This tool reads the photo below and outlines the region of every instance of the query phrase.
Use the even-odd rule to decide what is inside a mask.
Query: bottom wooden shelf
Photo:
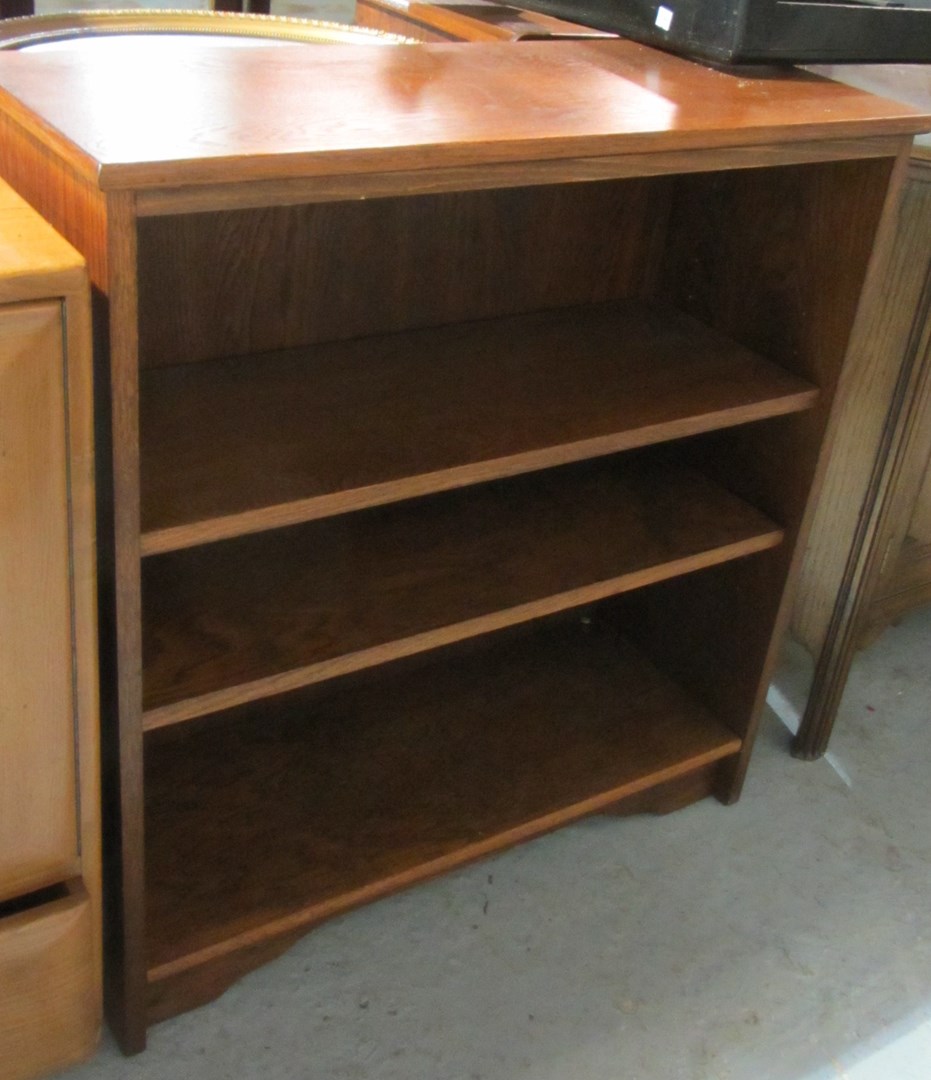
[[[285,940],[329,916],[531,837],[699,771],[739,751],[740,739],[687,697],[612,629],[578,616],[506,633],[200,721],[148,733],[146,747],[149,983],[161,1016],[191,1005],[190,999],[172,1004],[172,982],[200,978],[199,1000],[215,996],[234,978],[275,952],[274,940]]]

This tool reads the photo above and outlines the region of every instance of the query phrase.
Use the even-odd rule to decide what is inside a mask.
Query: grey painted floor
[[[215,1004],[153,1028],[147,1053],[129,1061],[106,1042],[95,1062],[67,1073],[68,1080],[245,1080],[798,1080],[928,1080],[931,1066],[931,609],[892,629],[858,660],[831,749],[833,762],[800,763],[787,754],[788,732],[772,715],[760,739],[742,801],[729,809],[708,801],[666,818],[593,819],[466,870],[331,922],[308,936],[284,958],[243,980]]]

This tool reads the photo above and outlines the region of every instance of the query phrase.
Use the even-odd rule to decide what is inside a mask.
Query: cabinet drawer
[[[75,875],[78,851],[72,643],[71,543],[69,521],[67,393],[65,384],[61,302],[53,300],[0,307],[0,598],[0,873],[0,902]]]
[[[100,1021],[96,987],[92,907],[82,884],[77,881],[46,891],[54,897],[25,910],[17,910],[13,902],[0,906],[0,1080],[23,1080],[71,1065],[89,1055],[96,1046]]]

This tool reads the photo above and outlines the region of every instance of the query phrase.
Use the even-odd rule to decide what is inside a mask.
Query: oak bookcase
[[[878,229],[889,213],[918,112],[818,78],[789,72],[733,77],[625,42],[209,50],[177,64],[96,65],[63,51],[0,67],[2,171],[87,257],[96,288],[98,357],[111,385],[98,406],[111,457],[112,543],[101,535],[113,701],[105,734],[109,855],[108,1012],[126,1050],[142,1048],[147,1024],[206,1000],[326,917],[597,811],[669,811],[707,794],[734,801],[747,766],[811,492],[823,467],[844,354]]]

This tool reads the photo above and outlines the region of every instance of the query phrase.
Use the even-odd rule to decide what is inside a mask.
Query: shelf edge
[[[716,747],[684,761],[631,781],[578,802],[467,845],[457,850],[386,878],[244,932],[179,958],[150,968],[147,981],[151,986],[245,948],[263,943],[274,937],[309,928],[327,919],[486,856],[535,838],[608,808],[626,798],[633,796],[739,753],[742,741],[736,736]]]
[[[141,552],[143,558],[355,511],[519,475],[561,465],[571,464],[651,445],[805,411],[813,406],[820,393],[815,387],[779,398],[642,427],[637,429],[531,451],[353,489],[207,519],[191,523],[142,531]]]
[[[749,538],[527,603],[407,637],[253,681],[143,711],[143,729],[149,731],[168,726],[400,659],[601,600],[652,584],[774,548],[783,541],[784,531],[774,528]]]

